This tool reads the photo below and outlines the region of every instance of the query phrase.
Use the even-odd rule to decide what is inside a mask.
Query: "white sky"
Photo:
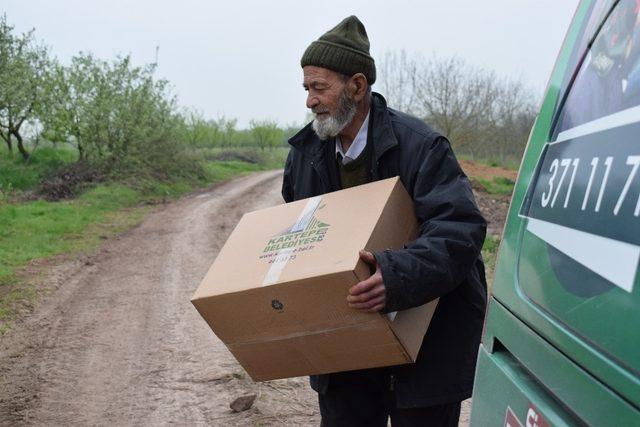
[[[355,14],[363,21],[370,39],[372,56],[379,61],[386,51],[403,49],[412,54],[447,56],[457,55],[471,64],[494,70],[504,76],[519,78],[533,87],[540,98],[579,0],[451,0],[393,1],[364,0],[311,2],[290,0],[278,1],[116,0],[1,0],[0,13],[6,13],[8,23],[21,32],[36,28],[36,37],[51,47],[52,53],[65,63],[78,51],[89,51],[106,60],[121,54],[131,54],[135,64],[153,63],[156,45],[160,47],[158,75],[170,81],[181,105],[196,108],[212,119],[220,115],[238,119],[242,127],[252,119],[275,119],[281,124],[302,123],[307,115],[299,60],[307,45],[348,15]]]

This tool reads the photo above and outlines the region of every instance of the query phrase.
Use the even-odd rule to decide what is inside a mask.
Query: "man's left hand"
[[[375,268],[375,273],[367,279],[356,284],[349,289],[349,293],[347,300],[349,307],[365,311],[373,312],[377,312],[383,309],[386,303],[386,289],[383,280],[381,270],[373,254],[367,251],[361,250],[359,254],[362,260]]]

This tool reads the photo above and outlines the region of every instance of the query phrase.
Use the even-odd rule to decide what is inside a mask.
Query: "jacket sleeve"
[[[292,201],[294,197],[293,190],[293,186],[291,178],[292,172],[292,150],[290,150],[286,159],[281,193],[283,198],[286,204]]]
[[[416,215],[420,224],[418,238],[398,250],[387,250],[374,254],[381,268],[387,294],[387,301],[383,312],[390,312],[418,306],[448,293],[456,287],[465,279],[480,253],[486,232],[486,223],[476,205],[469,181],[461,169],[447,140],[442,137],[436,140],[420,161],[418,171],[412,193]]]

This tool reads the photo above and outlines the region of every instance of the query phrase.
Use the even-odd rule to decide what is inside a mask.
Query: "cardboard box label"
[[[266,275],[262,283],[263,286],[271,285],[277,283],[284,268],[288,262],[296,259],[297,253],[314,249],[314,244],[322,241],[330,226],[316,218],[315,213],[320,207],[322,196],[317,196],[309,199],[303,209],[296,222],[288,229],[270,239],[269,240],[260,258],[267,259],[271,266]]]

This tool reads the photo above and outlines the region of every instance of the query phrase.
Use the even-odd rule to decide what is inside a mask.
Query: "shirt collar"
[[[356,159],[362,152],[366,146],[368,131],[369,117],[370,111],[369,111],[358,132],[352,143],[346,153],[343,150],[340,140],[339,135],[335,139],[336,151],[336,155],[339,154],[344,158],[348,157],[352,160]]]

